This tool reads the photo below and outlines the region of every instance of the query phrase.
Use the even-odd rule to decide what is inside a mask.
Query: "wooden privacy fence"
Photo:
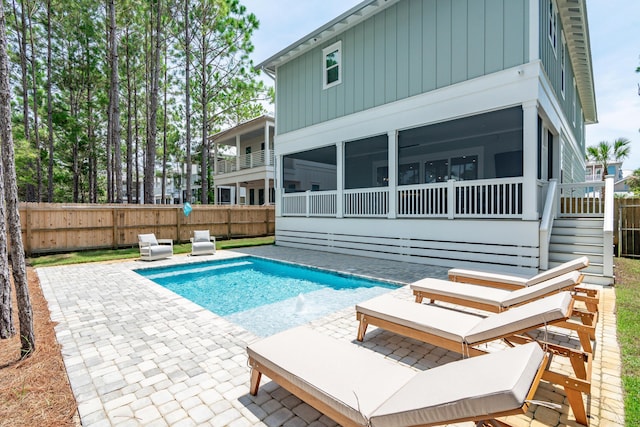
[[[178,243],[189,241],[194,230],[208,229],[210,233],[220,239],[273,235],[275,231],[275,212],[273,206],[242,206],[194,205],[192,211],[188,217],[184,214],[182,205],[122,205],[22,203],[20,209],[23,242],[27,255],[35,254],[105,248],[118,248],[135,246],[138,242],[137,235],[144,233],[155,233],[157,238],[169,238]]]
[[[626,199],[615,198],[615,227],[617,231],[615,242],[617,246],[616,254],[621,257],[627,257],[636,258],[640,257],[640,199],[636,198],[624,198]]]

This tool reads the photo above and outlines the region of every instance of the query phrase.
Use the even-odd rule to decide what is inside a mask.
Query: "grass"
[[[132,259],[139,257],[139,250],[137,246],[132,248],[118,249],[106,249],[46,255],[29,258],[28,262],[30,266],[37,267],[64,265],[104,261]],[[216,241],[216,249],[228,249],[273,244],[275,240],[274,236],[247,238]],[[174,254],[183,254],[191,252],[191,243],[174,245]]]
[[[621,347],[622,363],[622,380],[625,396],[625,421],[627,426],[640,426],[640,339],[637,334],[640,329],[640,260],[622,258],[616,259],[617,271],[616,298],[618,338]]]

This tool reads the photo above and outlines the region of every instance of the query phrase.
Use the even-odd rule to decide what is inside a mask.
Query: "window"
[[[562,33],[560,50],[561,74],[561,93],[564,99],[565,95],[566,77],[565,64],[566,60],[565,56],[566,52],[566,47],[564,37]]]
[[[549,0],[548,22],[549,24],[549,39],[555,53],[556,52],[557,44],[557,14],[552,0]]]
[[[341,40],[323,49],[323,89],[327,89],[341,83],[342,66],[341,59]]]

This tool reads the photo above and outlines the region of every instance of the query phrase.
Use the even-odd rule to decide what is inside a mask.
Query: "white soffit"
[[[275,73],[275,69],[279,66],[288,61],[307,52],[316,46],[356,25],[378,12],[398,2],[400,0],[365,0],[331,21],[257,65],[256,68],[265,70],[272,74]]]
[[[569,54],[575,77],[577,89],[583,108],[586,123],[597,123],[597,112],[593,76],[592,61],[586,5],[586,0],[557,0],[558,9],[563,28]]]

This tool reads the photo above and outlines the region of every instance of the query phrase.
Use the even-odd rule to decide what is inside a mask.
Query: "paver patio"
[[[150,263],[134,261],[38,268],[37,272],[54,321],[58,322],[56,332],[83,426],[292,426],[336,426],[334,422],[274,383],[264,379],[258,396],[248,395],[249,375],[245,346],[258,337],[135,273],[133,269],[232,257],[248,254],[283,260],[408,284],[425,276],[445,278],[447,269],[416,264],[271,246],[264,246],[234,251],[218,251],[215,256],[192,257],[175,255],[170,259]],[[601,294],[601,315],[597,330],[591,395],[586,402],[592,426],[624,426],[623,399],[620,378],[620,355],[616,335],[614,289],[605,287]],[[363,345],[400,363],[423,369],[459,359],[460,355],[371,327]],[[510,418],[509,422],[519,426],[548,426],[575,425],[563,392],[560,388],[543,382],[534,399],[551,405],[533,405],[526,415]],[[313,322],[312,327],[340,339],[354,342],[357,326],[354,307],[350,307]],[[401,297],[412,298],[407,288],[394,291]]]

